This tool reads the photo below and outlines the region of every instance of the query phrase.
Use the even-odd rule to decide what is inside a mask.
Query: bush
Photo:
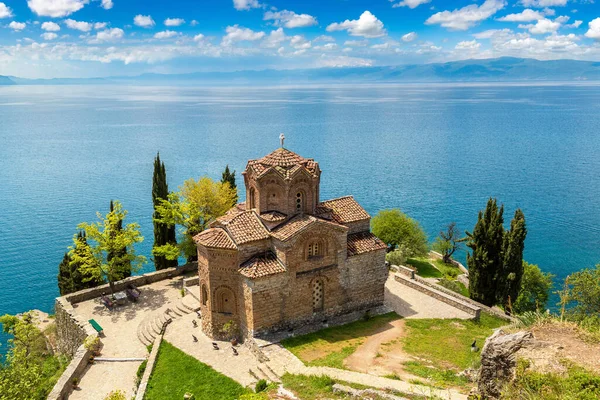
[[[407,259],[406,254],[403,250],[399,249],[398,249],[386,254],[386,261],[390,263],[390,265],[393,265],[400,266],[405,264]]]
[[[83,344],[86,349],[94,353],[98,353],[100,349],[101,342],[98,336],[89,336],[87,337],[86,337]]]
[[[443,278],[438,281],[438,284],[452,291],[462,295],[466,297],[468,297],[469,293],[467,287],[466,289],[465,285],[460,282]]]
[[[406,257],[422,256],[426,255],[428,251],[428,243],[426,235],[419,223],[397,209],[381,210],[372,220],[372,230],[374,234],[387,244],[389,249],[393,250],[397,248],[404,249]]]
[[[117,391],[112,391],[106,396],[104,400],[126,400],[126,396],[124,392],[120,390],[115,390]]]
[[[256,383],[255,388],[255,392],[258,393],[262,392],[262,391],[266,390],[268,385],[266,380],[262,379],[261,379]]]

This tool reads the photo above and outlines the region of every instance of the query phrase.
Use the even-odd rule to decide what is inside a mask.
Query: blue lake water
[[[0,87],[0,314],[21,312],[35,307],[50,312],[58,292],[56,281],[57,267],[80,221],[94,221],[96,211],[106,212],[110,199],[119,199],[129,211],[129,220],[139,222],[146,240],[138,249],[148,257],[152,243],[151,167],[157,150],[166,163],[171,190],[188,178],[208,175],[217,179],[227,163],[238,172],[238,183],[243,186],[240,173],[248,159],[260,157],[277,148],[279,132],[286,132],[286,148],[317,160],[322,168],[321,199],[351,194],[372,214],[383,208],[397,207],[421,222],[431,239],[451,220],[462,229],[471,229],[490,195],[498,198],[506,206],[506,221],[518,206],[525,211],[529,232],[526,243],[526,259],[563,278],[572,271],[600,263],[600,86],[389,85],[363,86],[264,88],[214,88],[83,86]],[[144,270],[154,270],[151,262]]]

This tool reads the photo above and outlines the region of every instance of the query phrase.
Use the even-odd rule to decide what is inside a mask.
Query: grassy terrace
[[[383,314],[366,320],[361,320],[341,326],[327,328],[316,332],[301,336],[285,339],[281,344],[307,365],[312,366],[325,366],[343,369],[343,360],[349,356],[365,341],[366,337],[374,333],[385,326],[390,322],[402,318],[394,313]]]
[[[229,400],[236,399],[250,391],[233,380],[217,372],[209,366],[186,354],[164,340],[159,350],[158,357],[151,377],[149,381],[145,398],[147,400],[182,399],[185,393],[189,392],[195,394],[195,400]]]

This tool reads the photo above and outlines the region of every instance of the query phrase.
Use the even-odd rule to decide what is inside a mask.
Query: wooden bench
[[[88,321],[96,331],[100,334],[104,333],[103,332],[103,328],[93,319],[88,320]]]

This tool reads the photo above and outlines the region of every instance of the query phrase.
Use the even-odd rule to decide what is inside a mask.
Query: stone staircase
[[[137,329],[137,336],[141,343],[147,346],[153,343],[155,338],[159,335],[164,325],[169,319],[173,320],[190,313],[195,312],[200,309],[200,306],[198,300],[191,296],[186,296],[176,301],[168,304],[158,309],[153,311],[140,322]]]

